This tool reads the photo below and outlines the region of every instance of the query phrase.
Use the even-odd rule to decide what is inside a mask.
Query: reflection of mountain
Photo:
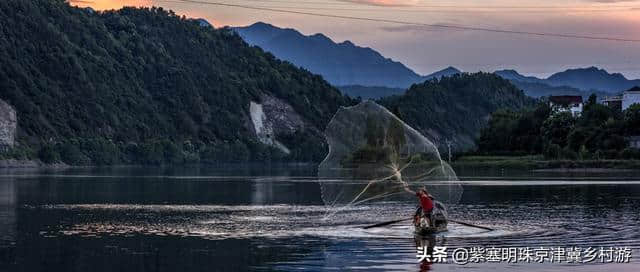
[[[376,97],[397,93],[392,90],[386,95],[383,88],[406,88],[415,83],[420,83],[427,79],[449,76],[461,72],[455,68],[450,67],[426,76],[419,75],[401,63],[389,59],[372,49],[358,46],[349,41],[336,43],[322,34],[306,36],[295,30],[279,28],[269,24],[259,22],[247,27],[239,27],[234,29],[249,43],[258,46],[272,53],[277,57],[309,70],[314,73],[322,75],[326,80],[336,86],[351,86],[346,89],[353,90],[352,86],[358,86],[357,96],[368,97]],[[376,87],[371,90],[374,94],[368,94],[363,92],[368,87]]]
[[[4,242],[15,242],[16,236],[16,203],[17,199],[16,195],[15,178],[8,178],[8,180],[3,180],[0,184],[0,253],[2,252],[2,248],[6,246]]]
[[[509,80],[515,85],[524,90],[527,95],[535,97],[554,95],[578,95],[587,96],[593,93],[600,94],[613,93],[617,93],[640,85],[640,80],[630,80],[618,73],[609,74],[606,70],[593,67],[588,68],[570,69],[563,72],[556,73],[545,79],[529,76],[520,75],[516,70],[501,70],[494,72],[498,75]]]

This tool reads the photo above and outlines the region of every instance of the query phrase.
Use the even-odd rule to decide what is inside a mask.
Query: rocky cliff
[[[305,125],[303,120],[290,105],[276,98],[264,94],[261,98],[261,103],[253,102],[250,103],[250,115],[257,138],[262,143],[276,147],[288,155],[291,151],[283,144],[276,139],[276,135],[290,135],[295,133],[304,129]]]

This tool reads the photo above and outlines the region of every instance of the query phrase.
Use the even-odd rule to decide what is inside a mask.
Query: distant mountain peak
[[[294,29],[285,29],[262,22],[258,22],[249,26],[233,28],[247,43],[258,46],[279,58],[290,62],[322,76],[335,86],[359,85],[366,86],[381,86],[395,88],[405,88],[415,83],[423,81],[422,77],[402,64],[385,57],[378,52],[368,47],[361,47],[348,40],[338,43],[321,33],[310,35],[305,35]]]
[[[511,75],[524,76],[515,70],[513,69],[502,69],[504,70],[499,70],[495,71],[495,73],[509,75]]]
[[[357,46],[351,42],[352,41],[346,40],[344,41],[341,43],[340,43],[341,45],[350,46]]]
[[[620,92],[628,89],[640,84],[640,80],[629,80],[623,75],[619,73],[610,73],[603,69],[593,66],[585,68],[575,68],[554,74],[547,78],[546,81],[553,86],[562,86],[562,85],[574,87],[586,91],[599,90],[607,92]]]
[[[320,33],[317,33],[310,36],[308,37],[315,39],[319,41],[325,42],[329,42],[333,43],[333,40],[332,40],[328,37]]]
[[[510,81],[521,88],[526,88],[528,92],[532,94],[539,93],[546,93],[555,94],[559,92],[575,94],[580,93],[589,94],[593,92],[600,93],[619,93],[640,84],[640,80],[629,80],[620,73],[610,73],[604,69],[594,66],[580,68],[573,68],[560,72],[554,74],[545,79],[529,76],[525,76],[512,69],[508,69],[495,71],[496,74]]]
[[[448,67],[440,71],[443,72],[450,72],[461,73],[462,71],[452,66],[448,66]]]
[[[439,79],[443,77],[446,77],[461,73],[463,72],[458,69],[454,67],[450,66],[448,67],[430,74],[423,77],[425,80],[434,79]]]
[[[563,72],[560,72],[553,75],[548,78],[551,78],[558,75],[569,74],[581,74],[579,73],[594,75],[611,76],[623,78],[626,80],[626,77],[619,73],[610,73],[604,69],[596,67],[597,66],[589,66],[591,67],[581,68],[574,68],[568,69]]]
[[[257,22],[247,27],[254,28],[278,28],[274,26],[274,25],[260,21]]]

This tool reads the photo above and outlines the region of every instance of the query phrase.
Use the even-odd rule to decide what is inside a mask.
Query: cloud
[[[369,5],[380,6],[387,6],[391,7],[398,6],[411,6],[415,5],[420,1],[416,0],[340,0],[340,1],[353,3]]]
[[[72,5],[76,5],[82,7],[90,7],[99,10],[118,9],[124,6],[152,6],[152,0],[68,0]]]

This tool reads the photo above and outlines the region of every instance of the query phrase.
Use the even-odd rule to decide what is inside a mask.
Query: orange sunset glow
[[[632,77],[640,77],[640,71],[635,64],[640,58],[634,44],[575,39],[507,35],[498,33],[404,26],[395,24],[304,15],[297,12],[404,21],[432,24],[456,25],[533,32],[567,33],[582,36],[599,36],[635,39],[640,38],[640,2],[621,0],[517,0],[488,0],[480,3],[476,0],[294,0],[200,0],[194,1],[172,0],[68,0],[74,5],[101,10],[118,9],[124,6],[159,6],[190,18],[203,18],[216,27],[227,26],[243,26],[262,21],[286,28],[293,28],[307,35],[322,33],[337,41],[350,40],[359,45],[369,46],[394,59],[399,60],[421,73],[427,73],[451,65],[467,71],[492,70],[510,67],[533,75],[547,76],[559,69],[596,65]],[[438,54],[417,54],[413,52],[438,52]]]
[[[117,9],[121,8],[125,6],[137,6],[135,7],[144,6],[152,6],[152,0],[70,0],[69,2],[74,5],[81,7],[90,7],[97,10],[102,10]]]

